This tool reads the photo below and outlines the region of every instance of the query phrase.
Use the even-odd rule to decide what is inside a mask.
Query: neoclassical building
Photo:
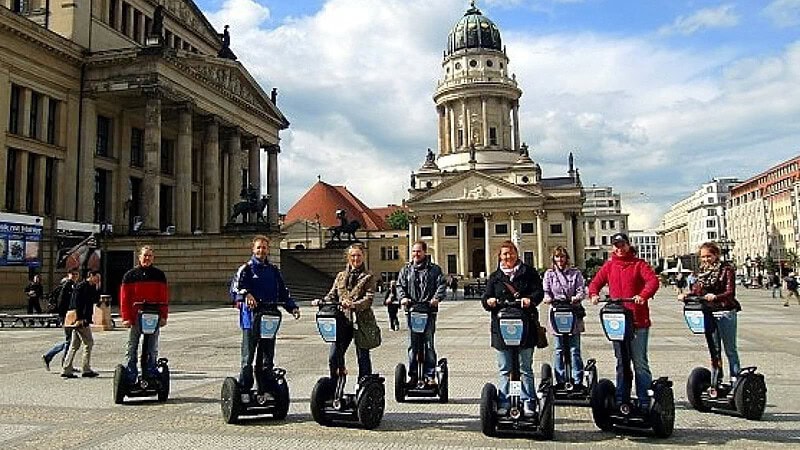
[[[0,0],[0,165],[4,188],[0,190],[0,211],[42,217],[44,230],[55,229],[51,221],[63,220],[107,225],[114,237],[106,242],[111,250],[131,250],[141,242],[150,242],[175,251],[175,261],[162,257],[161,263],[186,273],[185,283],[194,282],[182,256],[200,256],[182,250],[201,247],[195,241],[222,232],[243,188],[253,184],[259,197],[268,195],[268,220],[277,231],[279,131],[288,127],[288,122],[276,105],[277,92],[265,93],[231,51],[227,25],[222,35],[215,30],[192,0],[102,0],[59,3],[42,0]],[[12,268],[0,268],[2,281],[17,285],[24,271]],[[52,274],[52,256],[44,249],[42,266]],[[266,173],[261,174],[262,158],[268,160]]]
[[[409,237],[411,242],[421,239],[427,241],[433,261],[442,266],[445,272],[468,278],[476,278],[497,268],[496,247],[504,239],[516,242],[525,261],[539,268],[549,267],[549,252],[557,245],[565,246],[578,264],[583,265],[584,241],[580,218],[583,199],[580,177],[570,155],[567,177],[543,178],[540,166],[530,158],[528,147],[521,142],[519,123],[519,100],[522,94],[514,74],[509,73],[509,59],[502,44],[500,30],[473,4],[450,32],[442,63],[442,76],[433,97],[438,115],[438,156],[429,149],[424,165],[411,176],[410,198],[407,204],[410,214]]]

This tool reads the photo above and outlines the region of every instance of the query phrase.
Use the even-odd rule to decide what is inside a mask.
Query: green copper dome
[[[449,34],[447,48],[444,53],[446,57],[460,50],[472,48],[479,49],[485,49],[502,50],[501,38],[499,30],[495,24],[489,19],[482,15],[481,11],[472,3],[470,9],[467,10],[464,15],[455,25]]]

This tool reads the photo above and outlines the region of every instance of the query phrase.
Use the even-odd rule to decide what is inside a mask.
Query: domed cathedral
[[[583,238],[579,220],[582,203],[582,187],[578,171],[574,166],[572,154],[568,157],[567,177],[543,178],[540,166],[532,159],[528,146],[521,141],[519,122],[519,100],[522,95],[514,74],[509,72],[509,61],[498,27],[476,7],[474,2],[450,31],[442,63],[442,77],[433,96],[438,115],[438,156],[429,148],[423,165],[411,175],[410,198],[407,203],[410,215],[409,232],[410,241],[422,240],[427,242],[432,259],[448,273],[469,279],[484,277],[497,268],[497,247],[502,241],[510,240],[516,243],[525,262],[541,269],[550,266],[550,250],[559,245],[568,249],[574,263],[583,265]]]

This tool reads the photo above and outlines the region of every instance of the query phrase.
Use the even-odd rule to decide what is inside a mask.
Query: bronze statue
[[[347,235],[347,241],[357,241],[355,234],[360,227],[362,225],[356,220],[348,222],[346,216],[347,212],[341,209],[336,211],[336,217],[340,220],[340,225],[331,227],[329,229],[331,236],[329,243],[331,243],[335,240],[342,241],[342,234]]]
[[[269,197],[268,195],[262,195],[260,200],[257,197],[257,192],[251,184],[247,190],[243,189],[241,197],[243,200],[232,206],[232,214],[229,219],[229,223],[234,223],[237,217],[240,215],[245,219],[245,214],[256,213],[256,223],[266,223],[263,212],[267,205]]]
[[[222,45],[218,53],[218,57],[226,59],[236,60],[237,58],[230,48],[230,34],[228,30],[229,25],[225,25],[223,33],[220,36],[222,41]]]
[[[426,163],[434,163],[435,161],[435,156],[433,152],[429,147],[427,150],[426,159]]]

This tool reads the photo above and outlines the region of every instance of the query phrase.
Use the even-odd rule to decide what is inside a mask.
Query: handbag
[[[77,309],[71,309],[67,311],[64,319],[63,326],[66,328],[70,328],[75,327],[78,321],[77,313]]]
[[[374,349],[381,345],[381,331],[376,322],[374,314],[370,308],[369,309],[356,313],[356,323],[354,327],[354,339],[357,347],[368,350]]]
[[[546,329],[539,324],[538,319],[536,322],[537,334],[536,347],[540,349],[547,348],[549,344],[547,337]]]

